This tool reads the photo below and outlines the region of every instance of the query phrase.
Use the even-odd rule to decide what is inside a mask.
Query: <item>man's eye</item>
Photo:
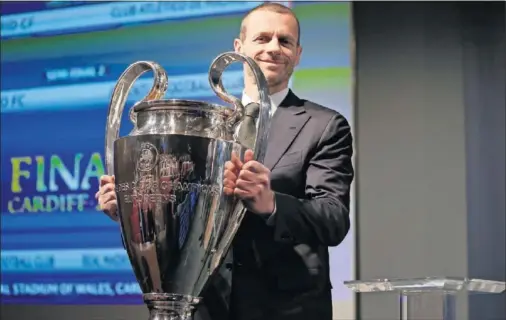
[[[291,45],[292,43],[290,40],[286,39],[280,39],[280,43],[282,43],[284,45]]]

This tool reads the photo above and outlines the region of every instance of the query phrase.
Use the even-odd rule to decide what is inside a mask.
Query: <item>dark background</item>
[[[505,114],[506,62],[505,2],[396,3],[356,3],[354,7],[357,57],[357,76],[355,122],[357,152],[358,278],[437,276],[464,276],[506,281],[505,246],[506,213],[505,204]],[[456,318],[460,320],[493,320],[506,319],[506,297],[505,293],[495,296],[459,297]],[[398,319],[395,295],[380,296],[373,294],[362,296],[358,303],[362,319]]]
[[[354,2],[354,17],[356,44],[356,93],[354,125],[357,157],[357,278],[441,276],[464,276],[506,281],[505,232],[506,227],[505,188],[505,117],[506,59],[505,2],[379,3]],[[5,306],[1,307],[1,318],[6,320],[33,319],[110,320],[147,319],[145,306]],[[459,297],[457,320],[497,320],[506,318],[505,293],[494,296]],[[358,302],[359,319],[399,319],[396,295],[369,294],[361,296]]]

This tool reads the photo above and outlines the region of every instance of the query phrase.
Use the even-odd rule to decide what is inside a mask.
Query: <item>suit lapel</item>
[[[271,129],[270,129],[264,165],[271,170],[272,170],[277,163],[292,143],[310,117],[304,109],[304,102],[300,99],[290,90],[287,96],[277,109],[271,122]]]

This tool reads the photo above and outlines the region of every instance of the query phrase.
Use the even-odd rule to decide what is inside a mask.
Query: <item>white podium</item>
[[[399,296],[399,309],[400,319],[405,320],[456,320],[455,309],[455,304],[456,294],[460,292],[465,292],[479,294],[497,294],[505,291],[506,283],[498,281],[450,277],[428,277],[426,278],[384,279],[345,281],[344,284],[350,289],[358,293],[398,292]]]

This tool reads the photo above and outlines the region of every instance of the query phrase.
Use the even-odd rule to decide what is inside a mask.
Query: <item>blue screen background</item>
[[[212,60],[223,52],[233,50],[233,40],[237,35],[243,14],[259,2],[122,2],[50,1],[46,2],[7,2],[2,4],[1,55],[1,280],[2,303],[23,304],[142,304],[142,298],[121,240],[119,226],[98,210],[94,195],[98,189],[98,179],[104,172],[104,145],[107,108],[115,82],[128,65],[139,60],[152,60],[162,64],[169,74],[168,98],[186,98],[224,104],[211,90],[207,81],[207,71]],[[303,52],[302,61],[294,75],[290,85],[297,95],[338,110],[351,121],[350,23],[349,3],[284,2],[294,9],[301,23]],[[352,303],[352,295],[341,282],[353,278],[353,237],[352,232],[343,244],[331,251],[334,301]],[[224,76],[225,88],[239,97],[242,91],[242,67],[238,65],[229,68]],[[130,94],[128,107],[145,96],[151,84],[151,74],[139,78]],[[132,127],[125,112],[120,134],[126,136]]]

